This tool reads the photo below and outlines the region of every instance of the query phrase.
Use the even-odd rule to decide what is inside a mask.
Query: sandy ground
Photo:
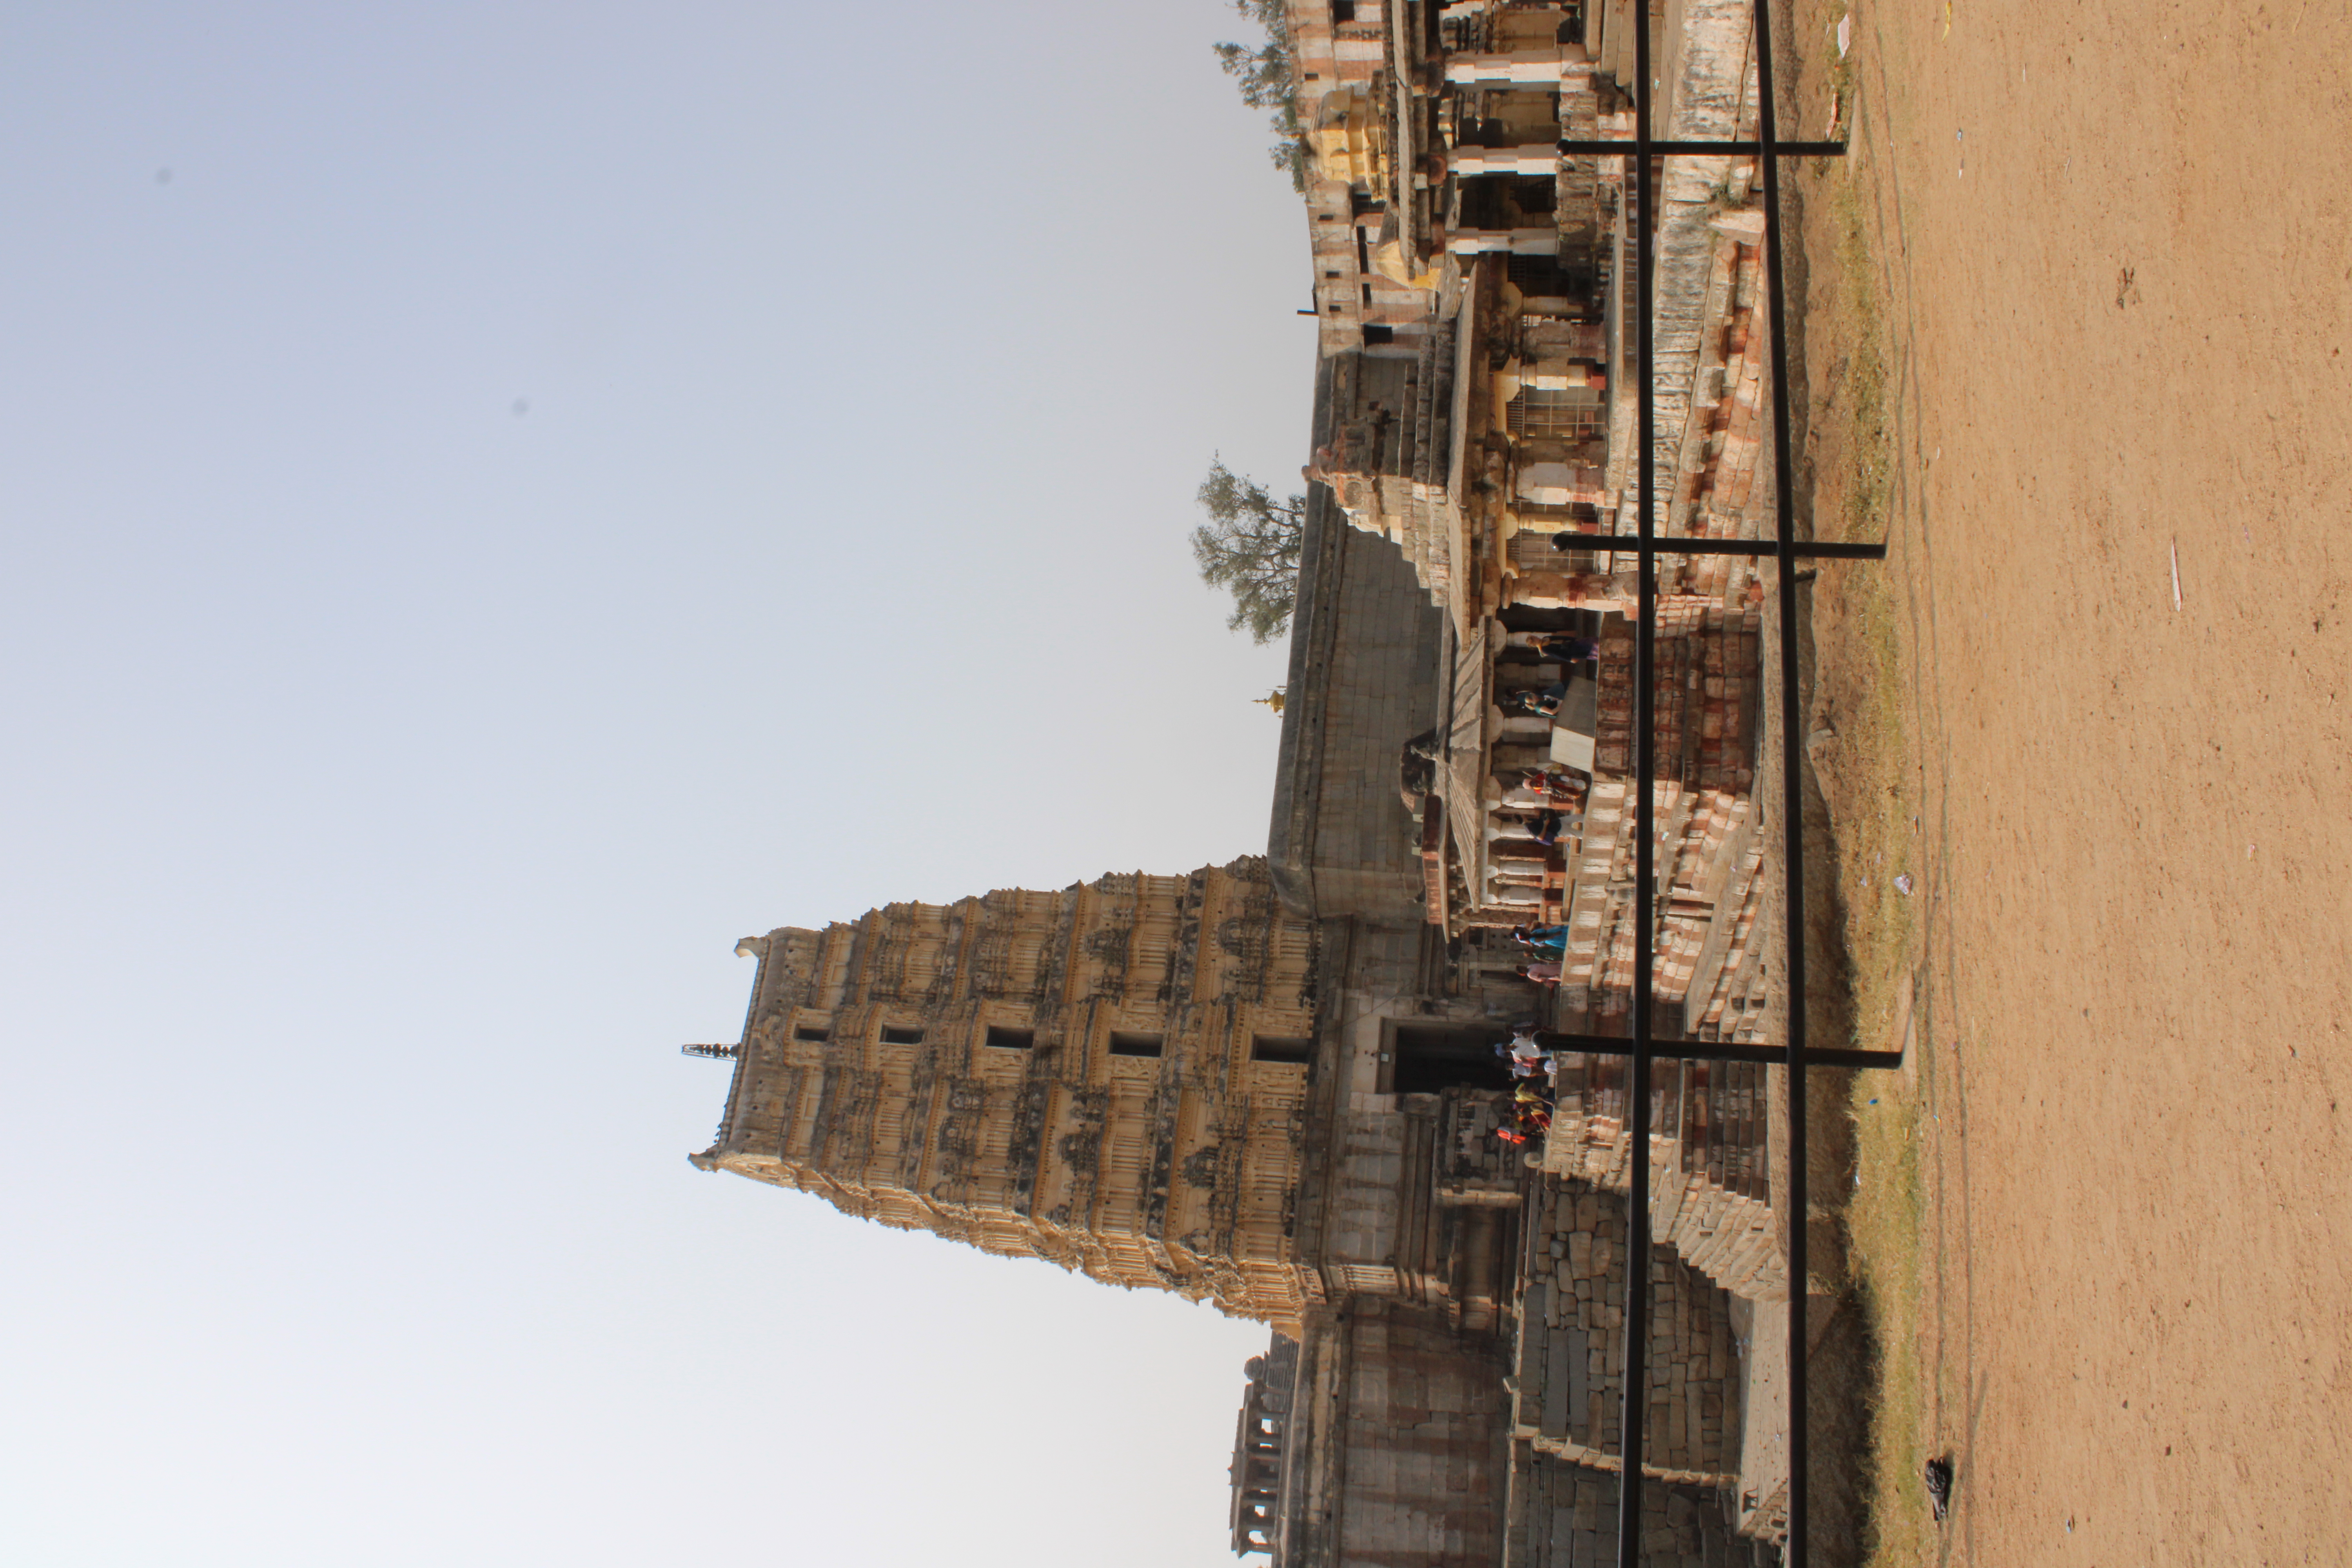
[[[1939,1561],[1987,1564],[2352,1563],[2352,9],[2328,0],[2091,7],[2010,0],[1921,0],[1855,9],[1852,158],[1883,301],[1891,436],[1890,562],[1909,753],[1896,794],[1836,808],[1900,817],[1885,875],[1911,875],[1928,1264],[1917,1334],[1927,1374],[1927,1445],[1953,1454],[1960,1478]],[[1840,305],[1822,292],[1804,344],[1815,405],[1836,393]],[[1830,51],[1808,5],[1794,27],[1804,82],[1819,89]],[[1815,456],[1823,516],[1842,484],[1833,420]],[[1818,134],[1828,97],[1813,90],[1788,130]],[[1827,203],[1807,207],[1808,247],[1826,258]],[[1824,572],[1822,626],[1837,637],[1839,573]],[[1829,717],[1851,692],[1826,679]]]

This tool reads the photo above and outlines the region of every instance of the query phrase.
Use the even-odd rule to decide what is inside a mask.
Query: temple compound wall
[[[1623,1302],[1629,1269],[1623,1201],[1586,1184],[1546,1176],[1529,1195],[1528,1263],[1518,1302],[1513,1436],[1542,1452],[1610,1469],[1616,1468],[1623,1394]],[[1650,1376],[1644,1461],[1648,1473],[1667,1479],[1724,1487],[1737,1482],[1740,1427],[1734,1345],[1727,1294],[1666,1244],[1653,1244],[1648,1262],[1652,1308],[1648,1352]]]
[[[1651,1161],[1653,1236],[1724,1289],[1750,1301],[1785,1301],[1788,1292],[1783,1237],[1770,1205],[1768,1122],[1769,1068],[1752,1064],[1667,1060],[1654,1064]],[[1578,1055],[1559,1075],[1553,1121],[1542,1158],[1546,1171],[1616,1194],[1631,1185],[1631,1136],[1625,1110],[1628,1065],[1621,1058]]]
[[[1323,486],[1309,490],[1271,816],[1269,859],[1285,904],[1293,910],[1365,915],[1407,928],[1423,925],[1424,879],[1414,855],[1418,795],[1408,805],[1400,796],[1395,768],[1400,742],[1438,721],[1438,702],[1430,676],[1443,659],[1444,626],[1398,549],[1347,526]],[[1318,369],[1318,383],[1328,395],[1330,369]]]
[[[1255,1489],[1236,1495],[1234,1548],[1237,1553],[1266,1552],[1286,1568],[1436,1568],[1500,1561],[1508,1460],[1506,1369],[1492,1344],[1471,1343],[1423,1315],[1376,1301],[1318,1316],[1298,1342],[1277,1340],[1266,1357],[1254,1359],[1244,1406],[1244,1439],[1256,1441],[1248,1459]],[[1253,1427],[1253,1411],[1281,1414]]]

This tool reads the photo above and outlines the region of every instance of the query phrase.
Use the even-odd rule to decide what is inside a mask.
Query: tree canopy
[[[1303,124],[1299,119],[1289,35],[1283,0],[1233,0],[1236,14],[1257,22],[1266,33],[1265,42],[1256,47],[1227,40],[1213,46],[1223,71],[1235,78],[1243,101],[1251,108],[1271,110],[1269,124],[1276,141],[1268,153],[1275,166],[1289,174],[1295,188],[1305,190],[1307,155]]]
[[[1229,630],[1247,630],[1257,644],[1269,643],[1287,629],[1295,608],[1307,499],[1303,493],[1277,501],[1265,487],[1230,470],[1215,458],[1195,498],[1211,521],[1193,529],[1190,541],[1203,582],[1231,592],[1235,606],[1227,623]]]

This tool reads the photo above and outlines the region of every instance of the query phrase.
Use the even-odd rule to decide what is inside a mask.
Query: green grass
[[[1922,1321],[1926,1213],[1919,1163],[1921,1110],[1916,1098],[1894,1074],[1866,1076],[1854,1090],[1857,1150],[1863,1178],[1848,1213],[1851,1265],[1878,1327],[1879,1362],[1871,1394],[1874,1441],[1867,1484],[1873,1568],[1907,1567],[1935,1562],[1939,1540],[1919,1479],[1927,1452],[1927,1382],[1915,1328]]]
[[[1898,872],[1926,880],[1916,776],[1911,771],[1904,616],[1891,565],[1858,563],[1824,567],[1824,582],[1841,610],[1835,636],[1822,646],[1821,677],[1838,692],[1838,744],[1824,771],[1832,804],[1858,1045],[1885,1048],[1909,1012],[1906,992],[1917,965],[1917,906],[1894,886]],[[1929,1440],[1927,1387],[1919,1348],[1928,1223],[1921,1168],[1922,1103],[1908,1076],[1885,1072],[1859,1075],[1853,1100],[1860,1183],[1847,1210],[1851,1268],[1876,1328],[1879,1356],[1871,1393],[1873,1440],[1868,1482],[1872,1568],[1909,1568],[1936,1562],[1940,1542],[1918,1479]],[[1853,541],[1887,538],[1896,454],[1877,261],[1861,180],[1840,160],[1816,184],[1834,240],[1833,315],[1844,362],[1832,410],[1845,470],[1836,516],[1818,520],[1822,532]],[[1852,61],[1830,62],[1843,120],[1851,118]]]

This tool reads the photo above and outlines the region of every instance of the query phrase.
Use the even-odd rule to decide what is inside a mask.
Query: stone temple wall
[[[1613,1474],[1557,1460],[1525,1445],[1514,1445],[1502,1568],[1613,1568],[1618,1562],[1618,1478]],[[1650,1482],[1643,1493],[1642,1561],[1652,1568],[1764,1568],[1780,1561],[1777,1548],[1733,1534],[1724,1521],[1722,1505],[1706,1489],[1685,1484]]]
[[[1327,1155],[1318,1257],[1332,1300],[1350,1292],[1374,1294],[1435,1310],[1454,1327],[1477,1332],[1494,1330],[1512,1289],[1509,1249],[1520,1190],[1517,1154],[1491,1135],[1503,1118],[1500,1096],[1451,1089],[1443,1094],[1357,1095],[1364,1108],[1341,1110],[1335,1117]]]
[[[786,927],[742,944],[762,961],[719,1139],[694,1162],[812,1194],[856,1216],[933,1233],[1003,1255],[1038,1258],[1120,1286],[1169,1289],[1241,1315],[1295,1325],[1321,1293],[1320,1277],[1297,1260],[1293,1234],[1314,1023],[1315,926],[1280,912],[1265,862],[1247,858],[1183,876],[1115,875],[1052,893],[1004,889],[948,906],[897,903],[820,931]]]
[[[1770,1207],[1767,1089],[1774,1069],[1751,1064],[1663,1060],[1654,1064],[1651,1210],[1653,1237],[1728,1291],[1752,1300],[1785,1300],[1788,1286],[1779,1227]],[[1557,1102],[1543,1159],[1548,1173],[1616,1193],[1631,1185],[1631,1140],[1624,1101],[1630,1066],[1622,1058],[1574,1054],[1557,1076]]]
[[[1276,1568],[1603,1567],[1615,1562],[1623,1368],[1622,1331],[1628,1258],[1622,1197],[1547,1174],[1521,1184],[1524,1240],[1509,1338],[1465,1334],[1432,1312],[1359,1296],[1311,1315],[1298,1347],[1277,1336],[1270,1355],[1253,1361],[1235,1461],[1236,1550],[1268,1552]],[[1729,1296],[1662,1246],[1647,1258],[1651,1296],[1643,1527],[1645,1561],[1669,1568],[1751,1568],[1777,1561],[1771,1544],[1742,1538],[1733,1521],[1741,1470],[1738,1372]],[[1481,1167],[1466,1192],[1487,1193],[1501,1173]],[[1280,1389],[1266,1387],[1268,1367],[1286,1372]],[[1475,1119],[1466,1105],[1449,1123],[1467,1127]]]
[[[1462,1341],[1439,1323],[1384,1308],[1370,1308],[1350,1316],[1351,1373],[1344,1427],[1347,1486],[1338,1520],[1342,1564],[1380,1563],[1391,1568],[1491,1561],[1500,1542],[1503,1394],[1491,1358],[1465,1356]]]
[[[1435,679],[1443,642],[1443,623],[1397,546],[1349,525],[1320,485],[1310,493],[1267,853],[1287,906],[1328,920],[1353,916],[1412,928],[1422,922],[1423,882],[1412,820],[1398,792],[1398,755],[1403,742],[1434,722]]]
[[[1622,1323],[1628,1258],[1622,1198],[1548,1174],[1531,1194],[1513,1380],[1513,1445],[1502,1568],[1606,1568],[1617,1561],[1619,1460],[1624,1383]],[[1739,1484],[1738,1363],[1727,1294],[1659,1245],[1647,1259],[1651,1297],[1643,1526],[1643,1560],[1658,1568],[1743,1568],[1778,1561],[1773,1547],[1738,1535],[1730,1509]]]
[[[1465,1339],[1432,1315],[1383,1301],[1360,1300],[1310,1319],[1297,1355],[1297,1382],[1288,1402],[1287,1437],[1272,1555],[1283,1568],[1445,1568],[1497,1563],[1501,1550],[1508,1453],[1502,1363],[1490,1340]]]
[[[1624,1335],[1622,1331],[1628,1263],[1623,1199],[1583,1185],[1547,1177],[1531,1201],[1515,1377],[1514,1436],[1559,1457],[1591,1461],[1615,1454],[1621,1442]],[[1656,1472],[1712,1484],[1733,1484],[1738,1467],[1738,1372],[1727,1294],[1663,1246],[1653,1246],[1648,1264],[1652,1307],[1648,1352],[1651,1395],[1646,1422],[1645,1462]]]

